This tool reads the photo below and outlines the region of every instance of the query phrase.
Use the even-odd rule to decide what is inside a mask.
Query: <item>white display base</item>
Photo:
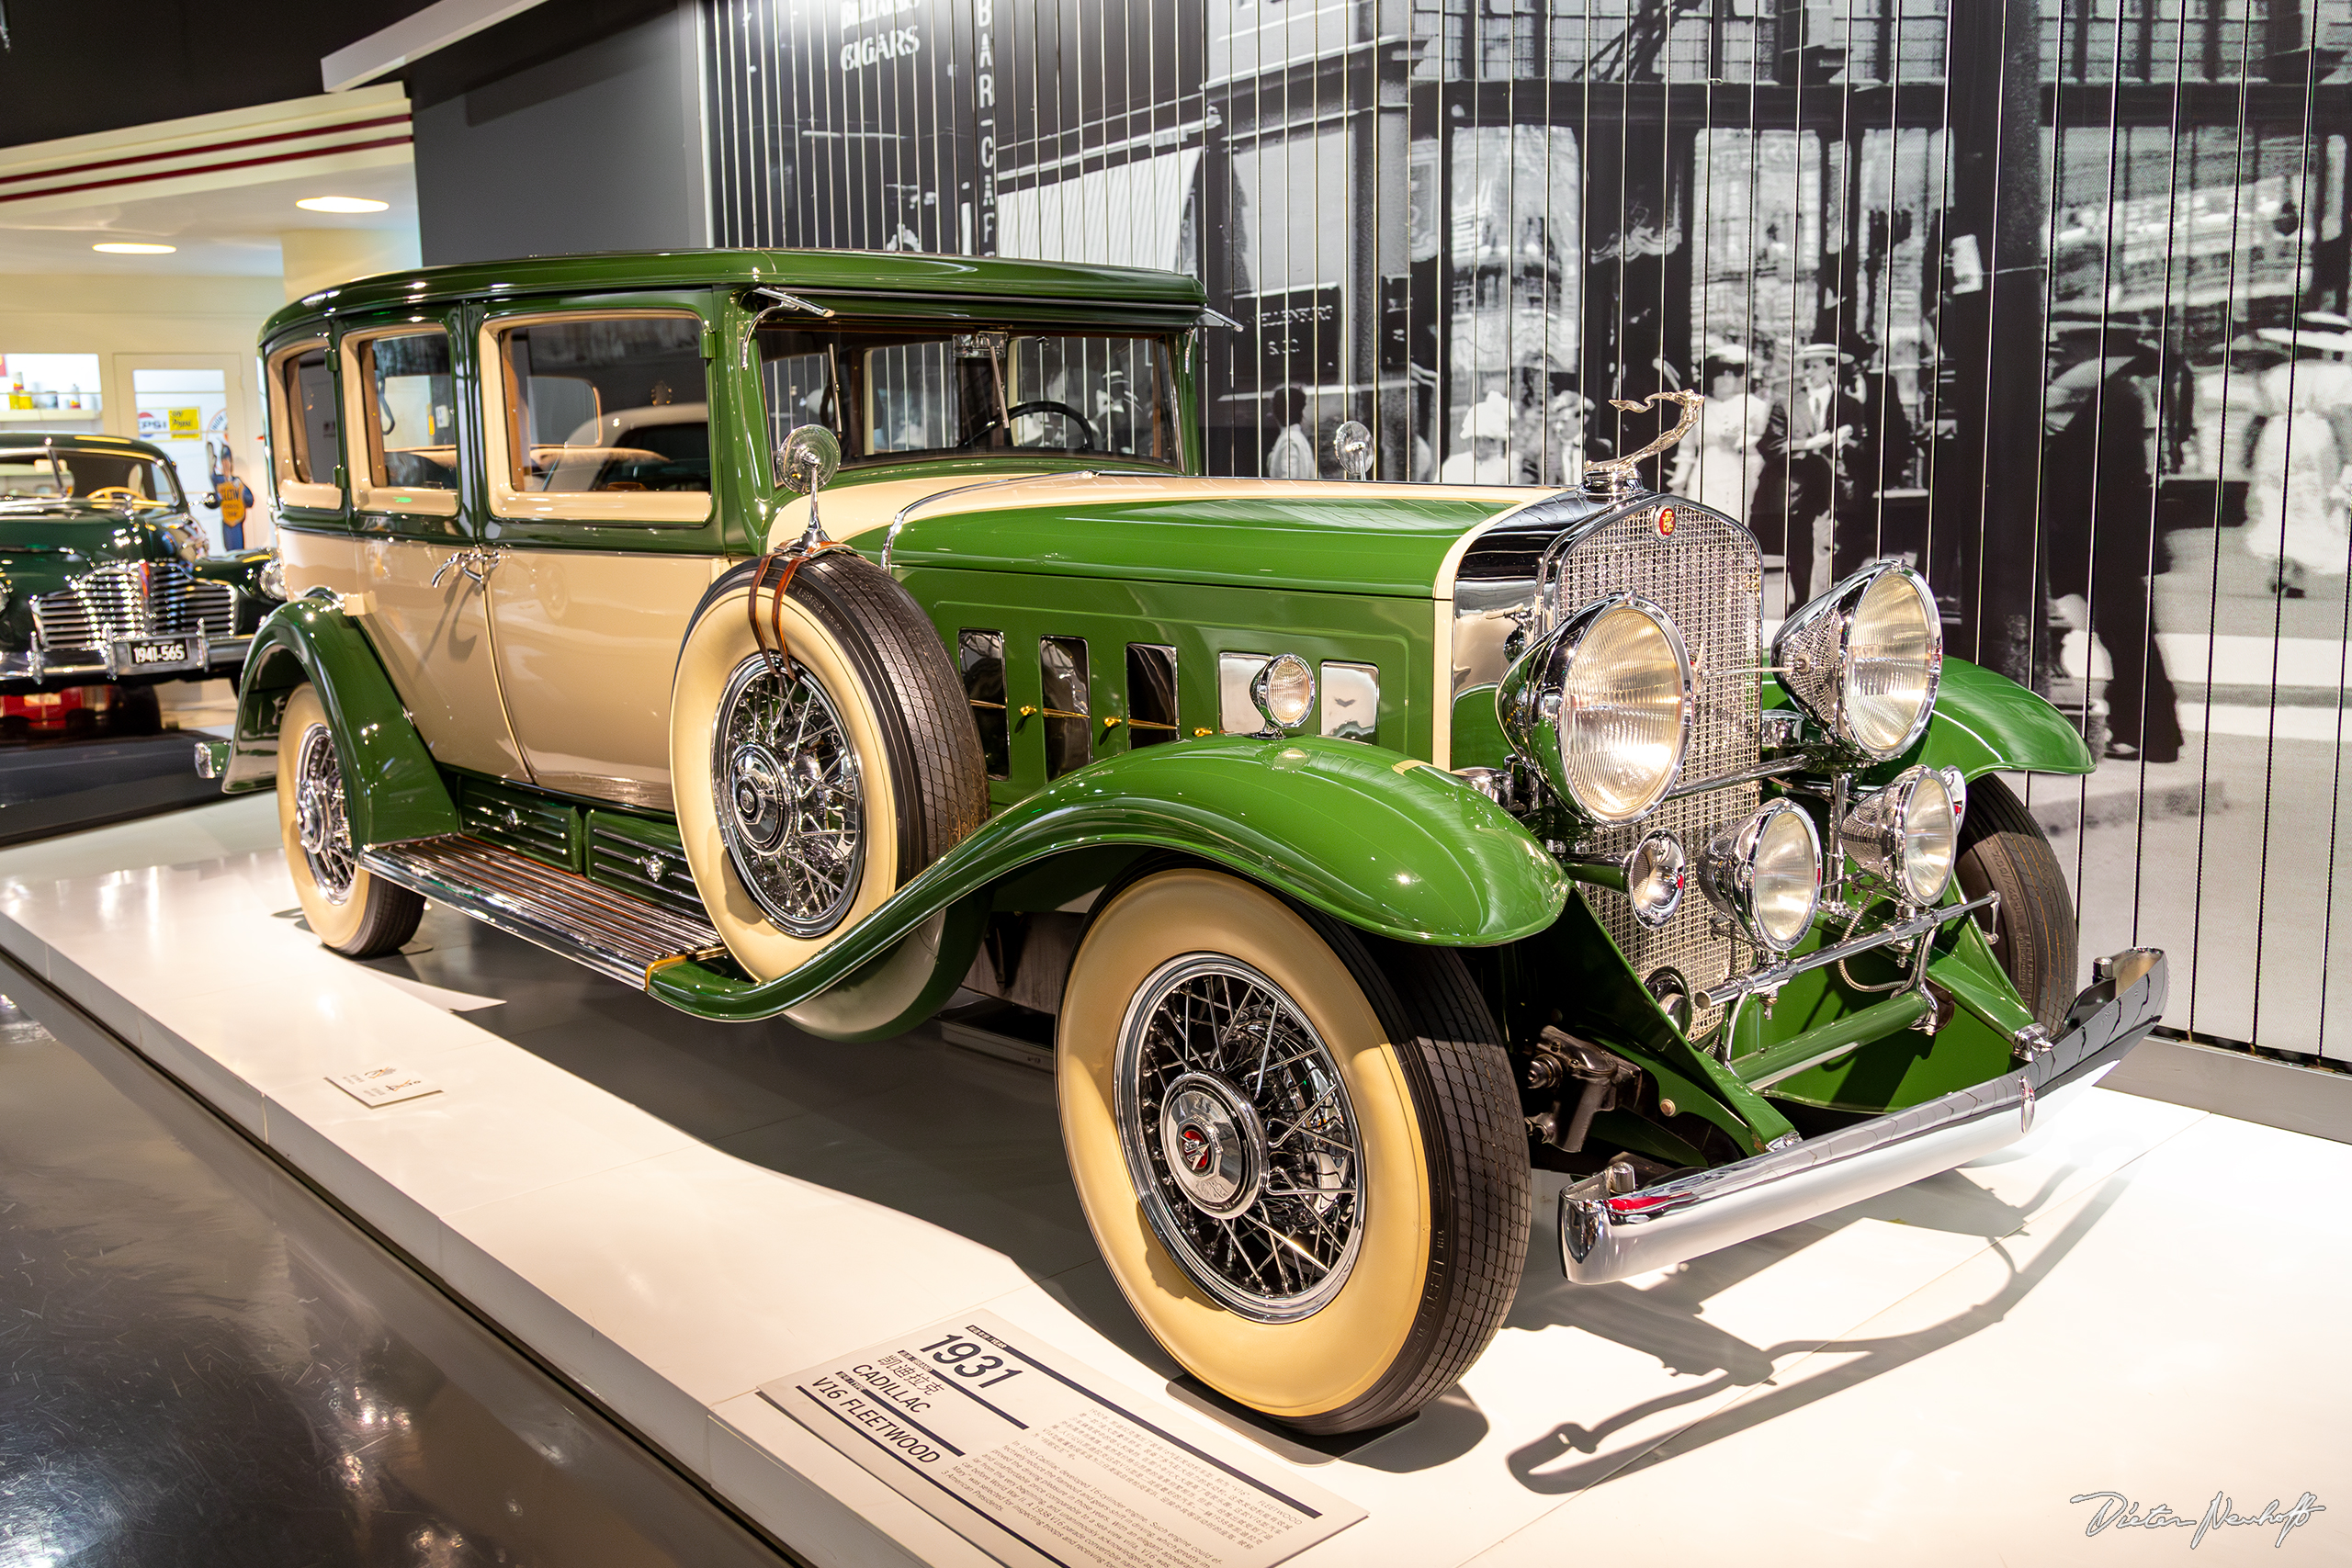
[[[982,1553],[758,1398],[759,1384],[885,1336],[983,1307],[1124,1383],[1151,1407],[1220,1424],[1372,1517],[1293,1561],[1301,1564],[1623,1563],[1739,1556],[1814,1563],[2107,1562],[2188,1545],[2116,1531],[2087,1540],[2078,1494],[2111,1491],[2195,1516],[2222,1490],[2246,1514],[2312,1489],[2324,1507],[2272,1558],[2274,1529],[2222,1529],[2199,1556],[2352,1562],[2352,1494],[2345,1469],[2352,1343],[2339,1328],[2352,1255],[2352,1147],[2094,1089],[2002,1156],[1669,1271],[1619,1284],[1575,1289],[1560,1280],[1549,1226],[1556,1179],[1540,1178],[1528,1274],[1508,1325],[1462,1385],[1406,1427],[1351,1449],[1306,1447],[1221,1410],[1185,1385],[1126,1310],[1095,1255],[1061,1166],[1047,1077],[946,1043],[930,1028],[876,1045],[831,1045],[775,1025],[706,1024],[440,909],[429,914],[416,954],[363,966],[324,953],[296,921],[266,795],[0,852],[0,944],[330,1192],[794,1549],[820,1564],[982,1563]],[[327,1080],[388,1066],[427,1078],[440,1092],[373,1109]]]

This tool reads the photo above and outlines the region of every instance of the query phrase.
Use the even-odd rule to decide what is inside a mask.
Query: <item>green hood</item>
[[[0,512],[0,575],[16,595],[38,594],[62,588],[69,579],[107,561],[178,560],[177,549],[157,522],[180,517],[175,512],[126,519],[119,512],[100,509],[68,515],[51,511],[33,514]]]
[[[1447,556],[1464,535],[1518,503],[1484,495],[1404,485],[1284,483],[1223,479],[1153,479],[1122,493],[1104,479],[1102,499],[1061,499],[1034,507],[1007,507],[1002,499],[975,496],[987,509],[958,511],[952,502],[920,512],[909,521],[893,552],[894,564],[1430,598]],[[1531,502],[1549,492],[1528,491]]]

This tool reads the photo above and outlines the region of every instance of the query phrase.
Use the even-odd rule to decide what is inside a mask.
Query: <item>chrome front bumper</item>
[[[2161,951],[2133,948],[2108,962],[2109,976],[2079,994],[2062,1033],[2015,1071],[1982,1084],[1747,1159],[1624,1192],[1609,1191],[1607,1173],[1574,1184],[1561,1193],[1559,1225],[1563,1269],[1573,1283],[1597,1283],[1625,1279],[1720,1249],[1981,1157],[2021,1137],[2033,1125],[2038,1098],[2095,1081],[2122,1058],[2159,1021],[2166,998],[2167,965]]]
[[[91,647],[47,649],[38,643],[24,652],[0,656],[0,683],[35,687],[46,684],[112,683],[127,678],[150,679],[183,678],[241,669],[253,639],[251,635],[217,638],[200,633],[160,634]],[[188,656],[181,660],[139,664],[131,651],[135,641],[184,640],[188,646]]]

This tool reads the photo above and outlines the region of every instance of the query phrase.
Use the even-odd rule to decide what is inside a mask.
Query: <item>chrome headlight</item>
[[[1783,953],[1795,946],[1810,928],[1818,901],[1820,882],[1820,843],[1809,814],[1792,802],[1779,799],[1716,838],[1701,863],[1701,883],[1711,902],[1736,921],[1748,941],[1771,953]]]
[[[1886,787],[1852,808],[1838,831],[1844,851],[1861,869],[1886,881],[1908,902],[1924,906],[1938,903],[1951,883],[1956,863],[1960,828],[1965,813],[1966,788],[1956,769],[1936,770],[1922,766],[1906,770]]]
[[[1687,747],[1692,703],[1692,671],[1683,640],[1664,610],[1633,594],[1620,592],[1582,609],[1521,655],[1505,674],[1497,694],[1498,720],[1513,747],[1577,812],[1599,823],[1637,820],[1656,807],[1679,780]]]
[[[1793,700],[1842,746],[1873,759],[1889,759],[1905,750],[1924,729],[1932,711],[1942,656],[1941,621],[1933,595],[1920,575],[1897,562],[1882,561],[1864,568],[1803,608],[1783,624],[1773,642],[1772,660]]]
[[[282,602],[288,597],[282,558],[274,550],[256,574],[256,584],[261,592]]]

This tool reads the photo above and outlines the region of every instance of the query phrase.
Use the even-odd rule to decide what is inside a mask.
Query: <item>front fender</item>
[[[1968,780],[2004,770],[2075,774],[2091,773],[2097,765],[2079,732],[2065,716],[2044,699],[2005,676],[1968,661],[1948,657],[1944,660],[1933,716],[1926,731],[1907,752],[1866,773],[1869,782],[1881,783],[1911,765],[1956,766]],[[1793,705],[1776,682],[1765,683],[1765,707]]]
[[[706,1016],[748,1019],[772,1016],[816,996],[888,952],[935,913],[1039,862],[1071,852],[1108,848],[1182,852],[1222,866],[1358,928],[1397,940],[1443,945],[1503,944],[1547,928],[1560,916],[1569,883],[1544,848],[1501,808],[1458,780],[1419,761],[1356,742],[1308,738],[1277,740],[1220,736],[1132,751],[1085,767],[1001,813],[814,959],[777,980],[751,986],[690,962],[657,970],[649,987],[661,998]]]
[[[458,830],[458,816],[448,790],[375,651],[357,625],[329,597],[318,594],[288,602],[271,613],[256,632],[241,677],[237,718],[222,788],[231,793],[266,787],[275,780],[281,716],[288,695],[305,680],[314,685],[330,721],[346,785],[346,811],[356,848]]]

